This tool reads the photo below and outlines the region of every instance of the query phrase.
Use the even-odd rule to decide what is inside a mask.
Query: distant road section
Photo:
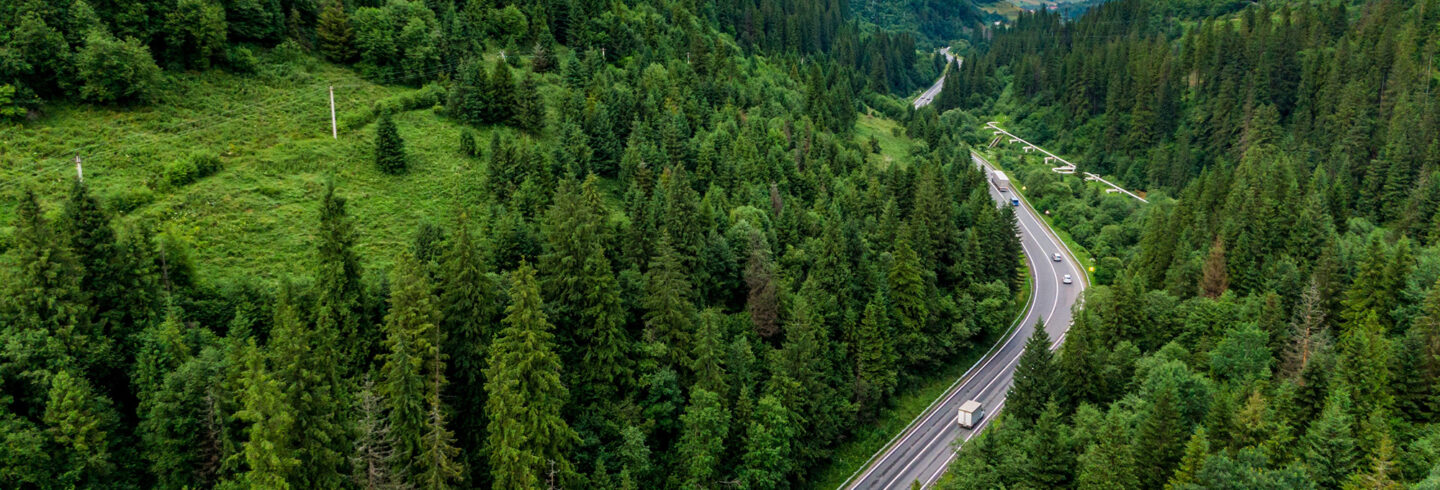
[[[944,79],[944,73],[943,70],[940,76],[935,83],[918,97],[913,103],[914,108],[918,109],[930,104],[934,98],[938,96],[943,87]],[[941,48],[941,53],[946,56],[946,65],[948,70],[949,64],[955,61],[957,57],[949,53],[950,47]],[[963,64],[963,58],[958,61]]]

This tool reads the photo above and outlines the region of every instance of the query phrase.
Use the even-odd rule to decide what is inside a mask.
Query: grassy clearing
[[[840,445],[827,465],[817,469],[806,487],[814,489],[832,489],[837,488],[915,419],[950,388],[958,378],[983,357],[995,343],[1006,336],[1018,325],[1014,320],[1006,330],[985,332],[971,349],[940,370],[899,388],[892,406],[882,409],[874,422],[859,429],[854,438]],[[1015,311],[1014,318],[1018,319],[1028,308],[1033,283],[1028,267],[1022,263],[1023,286],[1014,299]]]
[[[910,152],[914,142],[903,135],[903,130],[898,123],[892,120],[868,114],[862,114],[858,117],[855,129],[855,141],[859,143],[862,148],[869,148],[869,143],[872,137],[877,140],[881,149],[880,153],[866,153],[867,162],[880,168],[886,168],[890,165],[898,163],[909,166],[910,160]]]
[[[122,212],[121,221],[150,220],[191,240],[201,278],[249,276],[267,281],[298,272],[311,256],[316,204],[326,181],[331,178],[347,201],[358,232],[357,250],[365,267],[384,269],[396,253],[408,246],[410,231],[423,221],[448,222],[467,196],[481,196],[481,161],[458,154],[458,139],[463,127],[427,108],[402,113],[395,117],[412,162],[408,175],[390,177],[375,170],[372,152],[374,123],[341,132],[338,140],[331,138],[328,87],[334,85],[339,118],[368,109],[375,101],[414,89],[371,84],[347,69],[314,62],[286,67],[273,65],[274,72],[240,76],[213,70],[198,74],[174,74],[159,101],[142,109],[64,105],[53,108],[43,119],[0,130],[0,223],[11,224],[16,203],[24,189],[35,189],[53,215],[74,176],[73,155],[83,156],[86,181],[105,203]],[[194,152],[219,155],[223,168],[216,174],[176,189],[162,183],[165,166]],[[479,130],[477,140],[484,144],[489,134]]]

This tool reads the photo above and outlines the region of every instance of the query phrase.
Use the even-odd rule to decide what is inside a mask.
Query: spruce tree
[[[1024,449],[1028,455],[1028,464],[1025,470],[1026,482],[1035,488],[1065,488],[1073,481],[1076,462],[1076,456],[1069,428],[1061,419],[1062,415],[1059,406],[1052,401],[1044,405],[1026,436],[1028,440]]]
[[[515,93],[515,100],[516,104],[512,120],[515,127],[529,134],[538,136],[544,128],[544,122],[545,108],[537,87],[537,83],[533,74],[527,72],[516,86]]]
[[[355,58],[355,50],[351,43],[354,35],[349,18],[342,0],[330,0],[325,5],[318,18],[316,29],[320,51],[328,60],[342,64]]]
[[[1018,360],[1013,382],[1006,397],[1006,410],[1016,421],[1033,422],[1045,408],[1046,403],[1055,398],[1057,388],[1060,381],[1057,376],[1053,354],[1050,349],[1051,342],[1043,322],[1037,322],[1021,356]]]
[[[123,300],[121,263],[117,253],[117,240],[108,218],[102,210],[98,201],[90,195],[88,186],[78,179],[73,185],[61,218],[57,223],[79,270],[81,290],[86,293],[90,302],[93,319],[108,327],[107,336],[122,339],[130,334],[126,329],[138,327],[121,323],[126,319],[119,310]]]
[[[1076,480],[1076,488],[1085,490],[1113,489],[1120,490],[1141,488],[1136,471],[1135,463],[1128,440],[1127,431],[1117,419],[1116,414],[1111,413],[1097,432],[1097,440],[1079,456]]]
[[[679,488],[710,488],[720,475],[725,450],[724,443],[729,433],[730,413],[723,404],[718,394],[699,387],[691,390],[690,402],[681,418],[683,428],[677,450],[682,470],[678,477]]]
[[[85,377],[72,374],[66,369],[53,374],[43,419],[52,441],[60,448],[53,456],[59,480],[50,483],[63,487],[92,487],[115,484],[111,478],[116,468],[111,446],[116,441],[109,435],[116,429],[117,417],[110,407],[109,399],[94,391]]]
[[[772,260],[770,246],[760,232],[752,230],[749,239],[749,252],[744,273],[744,280],[748,288],[746,303],[746,309],[749,314],[756,333],[762,338],[769,338],[779,332],[779,312],[777,279]]]
[[[401,138],[389,112],[385,112],[381,116],[376,128],[375,159],[377,168],[384,173],[394,175],[402,174],[407,170],[408,159],[402,138]]]
[[[1386,338],[1374,311],[1369,311],[1343,333],[1337,346],[1337,363],[1335,372],[1341,385],[1352,394],[1357,413],[1371,413],[1392,408],[1394,399],[1391,387],[1390,359],[1392,350],[1390,340]]]
[[[691,289],[687,274],[676,251],[671,247],[669,236],[663,236],[657,246],[657,254],[651,262],[646,275],[646,295],[642,301],[648,334],[667,345],[669,349],[668,359],[672,366],[682,367],[690,365],[689,354],[692,350],[691,339],[695,312],[690,299]]]
[[[752,488],[783,488],[794,468],[794,460],[790,457],[796,433],[792,413],[775,396],[764,396],[756,403],[756,411],[745,434],[745,446],[738,477],[743,487]]]
[[[1205,428],[1201,426],[1196,429],[1186,444],[1182,458],[1175,472],[1170,478],[1166,485],[1166,489],[1183,488],[1199,483],[1199,475],[1203,472],[1205,462],[1210,452],[1210,447]]]
[[[343,389],[339,368],[342,362],[334,330],[313,328],[303,320],[304,316],[288,284],[284,284],[277,298],[268,347],[272,356],[272,379],[279,384],[294,421],[291,436],[294,446],[294,456],[301,463],[296,469],[291,483],[303,487],[321,487],[341,485],[344,480],[344,456],[350,449],[349,432],[344,415]]]
[[[855,337],[853,348],[857,349],[856,361],[857,393],[862,409],[875,410],[892,394],[897,382],[897,359],[894,350],[894,337],[888,313],[889,304],[883,293],[877,291],[865,308]]]
[[[1175,394],[1170,389],[1160,389],[1153,397],[1149,412],[1141,423],[1134,444],[1134,452],[1136,463],[1136,473],[1143,487],[1148,488],[1158,488],[1166,482],[1183,455],[1184,445],[1184,430],[1176,404]]]
[[[289,489],[296,478],[300,463],[296,455],[292,436],[296,421],[293,411],[285,400],[284,392],[280,382],[272,377],[266,365],[266,358],[251,338],[242,349],[241,358],[244,366],[241,378],[242,391],[240,395],[241,408],[235,415],[237,420],[249,424],[248,437],[243,450],[243,456],[247,471],[235,480],[242,485],[253,488]]]
[[[440,306],[442,310],[441,329],[446,337],[441,349],[448,360],[447,377],[454,386],[451,390],[455,412],[468,415],[456,419],[455,430],[457,442],[467,459],[466,465],[471,477],[463,479],[471,485],[480,486],[485,482],[483,477],[486,466],[482,453],[485,442],[485,411],[484,368],[490,345],[498,329],[500,294],[494,280],[488,273],[477,244],[469,229],[468,220],[462,215],[453,234],[449,249],[443,257],[439,283]]]
[[[490,74],[488,92],[489,97],[488,110],[485,121],[492,124],[500,124],[511,122],[517,111],[519,102],[514,78],[508,64],[502,59],[497,59]]]
[[[89,364],[102,359],[109,347],[104,338],[91,335],[87,299],[80,287],[80,268],[44,217],[37,198],[32,191],[26,191],[16,209],[16,227],[10,239],[11,266],[0,296],[0,308],[12,327],[5,330],[10,342],[27,354],[28,359],[12,357],[3,361],[5,370],[11,372],[41,373],[47,370],[57,371],[72,363]],[[23,394],[36,397],[24,401],[38,403],[47,387],[36,386],[34,392]]]
[[[1342,391],[1336,391],[1331,394],[1319,419],[1312,422],[1301,442],[1301,459],[1310,477],[1322,488],[1335,488],[1356,467],[1359,456],[1353,429],[1353,420],[1349,412],[1353,408],[1347,395]]]
[[[901,352],[906,366],[914,366],[924,360],[922,344],[926,341],[924,337],[924,330],[929,317],[929,299],[920,257],[911,246],[910,240],[903,235],[895,245],[894,260],[888,274],[888,283],[896,324],[897,351]]]
[[[356,407],[357,417],[355,446],[350,459],[352,471],[352,481],[361,488],[368,490],[378,490],[400,488],[406,479],[402,469],[393,464],[393,435],[384,411],[384,400],[377,394],[374,381],[367,377],[356,397]]]
[[[552,469],[563,476],[571,472],[569,448],[578,442],[578,436],[567,424],[561,414],[568,397],[568,390],[560,383],[561,363],[555,352],[551,327],[546,318],[534,269],[524,262],[512,275],[510,298],[503,329],[491,347],[486,370],[487,413],[489,420],[487,451],[495,490],[539,487]]]
[[[453,459],[455,455],[444,423],[440,395],[445,385],[443,357],[441,351],[444,334],[438,330],[441,313],[427,275],[418,260],[408,254],[401,257],[391,279],[390,308],[385,320],[386,346],[377,392],[385,399],[388,408],[388,419],[394,440],[393,464],[404,471],[417,487],[433,488],[446,486],[459,475],[460,468]]]
[[[362,299],[361,270],[358,257],[354,250],[356,236],[351,219],[346,212],[346,200],[336,194],[333,183],[328,183],[319,207],[319,223],[314,291],[316,302],[314,313],[317,339],[329,339],[337,343],[327,346],[335,349],[343,364],[339,367],[341,374],[359,371],[361,366],[367,365],[373,339],[369,330],[361,331],[359,313]]]

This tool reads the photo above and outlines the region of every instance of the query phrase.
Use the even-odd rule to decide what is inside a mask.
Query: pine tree
[[[1096,489],[1136,489],[1141,488],[1136,472],[1135,462],[1129,445],[1127,432],[1112,413],[1098,430],[1097,439],[1078,459],[1078,464],[1076,488],[1085,490]]]
[[[663,236],[657,246],[657,254],[651,262],[646,275],[646,295],[642,301],[645,311],[647,334],[669,346],[669,362],[674,366],[690,366],[689,354],[692,350],[691,341],[693,328],[694,308],[690,300],[691,287],[678,255],[672,247],[668,236]]]
[[[1184,453],[1178,467],[1173,475],[1165,486],[1166,490],[1182,488],[1197,484],[1199,476],[1203,471],[1205,462],[1210,452],[1210,447],[1205,428],[1201,426],[1196,429],[1185,446]]]
[[[400,136],[390,113],[385,111],[381,116],[376,128],[375,158],[377,169],[386,174],[397,175],[403,173],[407,170],[408,160],[404,146],[404,142]]]
[[[68,250],[58,238],[43,215],[38,201],[33,192],[27,191],[16,208],[16,226],[10,240],[11,267],[4,283],[4,294],[0,296],[0,306],[12,327],[6,329],[7,341],[29,356],[26,362],[10,356],[3,367],[10,372],[42,373],[47,370],[58,371],[73,363],[87,364],[102,359],[108,346],[89,332],[87,299],[80,287],[80,272]],[[37,406],[48,386],[35,386],[33,392],[22,394],[21,400],[32,402]],[[35,380],[37,384],[49,384],[42,380]],[[34,396],[29,400],[24,400],[25,395]]]
[[[316,339],[324,342],[316,345],[335,350],[318,354],[336,356],[341,377],[348,373],[360,371],[368,362],[374,340],[370,331],[361,331],[359,312],[361,304],[361,268],[354,248],[356,237],[352,222],[346,211],[346,200],[335,193],[334,184],[329,182],[319,208],[319,224],[314,291],[316,296],[315,323]]]
[[[779,332],[778,318],[779,314],[776,279],[769,246],[759,231],[752,231],[749,237],[749,252],[744,273],[744,279],[748,288],[746,306],[756,333],[762,338],[769,338]]]
[[[393,446],[394,442],[389,423],[384,414],[384,401],[376,392],[374,380],[366,378],[356,399],[356,410],[359,415],[356,428],[357,435],[354,450],[350,460],[353,471],[352,479],[356,485],[365,490],[385,490],[400,489],[406,479],[402,469],[393,464]]]
[[[730,415],[723,405],[718,394],[699,387],[691,390],[691,400],[681,418],[683,428],[677,449],[682,471],[679,482],[681,487],[698,489],[711,487],[719,476],[725,447],[724,443],[729,433]]]
[[[1395,445],[1389,436],[1385,435],[1381,439],[1377,448],[1370,458],[1369,472],[1353,473],[1345,483],[1344,488],[1349,489],[1398,490],[1407,488],[1392,476],[1399,476],[1395,464]]]
[[[756,405],[756,411],[745,434],[745,447],[738,476],[742,486],[749,488],[784,488],[793,469],[792,448],[796,434],[792,413],[776,398],[768,395],[759,399]]]
[[[1375,312],[1371,311],[1348,328],[1341,337],[1337,347],[1337,356],[1336,374],[1338,379],[1352,394],[1357,413],[1371,413],[1392,408],[1394,395],[1390,392],[1391,375],[1390,371],[1391,341],[1385,337]]]
[[[537,87],[537,83],[533,74],[526,73],[516,86],[515,93],[516,104],[514,113],[512,117],[515,127],[527,133],[538,136],[544,128],[544,122],[545,108]]]
[[[330,0],[324,7],[319,16],[316,28],[320,51],[328,60],[342,64],[355,58],[355,50],[351,43],[354,35],[349,18],[342,0]]]
[[[489,80],[488,92],[489,98],[489,110],[485,121],[494,124],[500,124],[510,122],[515,116],[519,103],[516,86],[509,65],[502,59],[497,59],[491,72]]]
[[[348,431],[343,416],[342,387],[338,367],[341,362],[333,330],[314,329],[301,319],[303,315],[288,284],[284,284],[277,298],[269,345],[274,368],[271,377],[281,388],[294,420],[291,436],[294,446],[294,455],[300,463],[292,478],[292,484],[303,487],[336,486],[343,481],[344,454],[349,450]]]
[[[1331,394],[1319,419],[1311,423],[1309,428],[1301,441],[1301,460],[1305,465],[1309,475],[1319,486],[1326,488],[1335,488],[1355,468],[1359,456],[1353,431],[1353,420],[1349,412],[1353,408],[1347,395],[1339,390]]]
[[[440,306],[443,312],[440,326],[445,335],[441,350],[450,361],[447,365],[447,377],[454,385],[451,391],[455,412],[468,415],[456,419],[455,434],[471,476],[465,479],[470,485],[481,486],[486,465],[484,459],[486,401],[484,371],[489,348],[498,329],[500,294],[494,281],[486,271],[486,267],[474,238],[469,230],[468,220],[462,214],[451,240],[450,247],[443,258],[439,283]]]
[[[446,431],[438,412],[443,410],[439,396],[445,382],[443,375],[444,364],[440,348],[443,342],[443,334],[437,330],[441,312],[422,265],[414,257],[407,254],[401,257],[391,279],[390,309],[385,322],[386,346],[377,392],[387,403],[388,420],[394,439],[393,464],[404,471],[415,485],[430,488],[444,485],[458,475],[459,469],[452,460],[454,451],[446,438],[428,436],[443,436]]]
[[[1204,264],[1200,288],[1203,295],[1212,298],[1217,298],[1229,288],[1229,281],[1226,267],[1225,244],[1218,236],[1210,249]]]
[[[538,487],[552,467],[562,476],[571,473],[567,450],[579,440],[561,415],[569,392],[560,382],[561,362],[554,350],[550,324],[545,317],[534,269],[524,262],[513,274],[509,305],[506,309],[505,327],[492,345],[486,369],[487,414],[489,419],[488,451],[495,490]]]
[[[893,343],[894,337],[887,310],[889,306],[883,292],[877,292],[866,306],[854,342],[853,348],[857,349],[856,362],[857,391],[860,403],[866,410],[874,410],[890,396],[897,384],[897,361]]]
[[[695,382],[692,386],[696,389],[701,389],[718,394],[730,393],[729,388],[726,384],[726,376],[724,362],[724,335],[722,322],[724,318],[720,311],[712,308],[701,312],[697,317],[692,369],[695,376]]]
[[[1051,342],[1043,322],[1037,322],[1032,333],[1018,362],[1014,376],[1014,382],[1010,388],[1006,397],[1006,410],[1014,419],[1026,422],[1034,422],[1045,408],[1046,403],[1056,398],[1056,392],[1059,382],[1055,368],[1053,354],[1050,349]]]
[[[929,301],[928,290],[924,280],[920,258],[912,248],[908,237],[902,236],[895,245],[894,260],[888,275],[888,284],[896,321],[897,350],[901,352],[906,366],[914,366],[923,360],[924,329],[929,318]]]
[[[295,454],[294,441],[290,437],[297,421],[285,400],[283,389],[279,382],[273,378],[268,370],[264,356],[251,339],[243,349],[242,357],[244,365],[241,384],[243,390],[240,396],[242,407],[235,415],[236,419],[249,424],[248,439],[244,446],[243,455],[247,470],[238,480],[244,485],[253,488],[289,489],[295,479],[300,463]]]
[[[1028,440],[1026,449],[1028,465],[1025,469],[1026,482],[1036,488],[1065,488],[1073,481],[1076,464],[1076,455],[1072,443],[1070,429],[1061,419],[1062,415],[1059,406],[1053,401],[1045,404],[1027,435]]]
[[[43,418],[51,438],[61,450],[53,456],[56,460],[59,480],[51,483],[64,487],[93,487],[115,483],[109,480],[116,468],[110,447],[115,441],[108,436],[115,428],[117,416],[111,409],[109,399],[95,392],[84,377],[73,375],[66,369],[53,374]]]
[[[1153,397],[1149,412],[1141,423],[1135,440],[1134,452],[1136,463],[1136,472],[1143,488],[1156,488],[1162,486],[1171,474],[1183,455],[1184,447],[1184,430],[1176,404],[1175,394],[1170,389],[1161,389]]]
[[[129,336],[131,332],[125,330],[139,327],[120,323],[127,320],[120,312],[124,291],[119,289],[123,284],[121,265],[117,252],[117,240],[108,218],[101,209],[99,202],[90,195],[88,186],[78,179],[74,184],[58,224],[81,275],[79,283],[80,289],[88,295],[94,320],[107,327],[106,337],[122,339]]]

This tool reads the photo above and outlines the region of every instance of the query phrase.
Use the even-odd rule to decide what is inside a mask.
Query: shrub
[[[377,126],[375,154],[377,168],[384,173],[393,175],[402,173],[406,171],[407,161],[403,142],[389,113],[382,115]]]
[[[460,152],[464,155],[472,157],[477,156],[477,149],[473,132],[467,129],[462,131],[460,137]]]
[[[105,197],[105,201],[113,212],[117,214],[127,214],[154,201],[154,193],[150,188],[143,186],[136,186],[129,189],[122,189],[108,193]]]
[[[80,85],[80,95],[83,100],[96,103],[128,102],[146,100],[159,79],[161,73],[148,48],[132,37],[121,41],[99,28],[87,34],[85,45],[78,53],[76,65],[77,75]]]
[[[446,89],[437,84],[429,84],[419,89],[378,100],[370,108],[355,112],[347,113],[340,117],[339,124],[342,129],[350,130],[360,128],[375,120],[383,113],[397,114],[403,112],[431,107],[441,103],[446,97]]]
[[[170,189],[179,188],[211,175],[218,171],[221,167],[218,157],[214,155],[199,153],[195,153],[186,158],[172,162],[164,168],[162,179],[163,183]]]
[[[259,65],[259,60],[249,48],[242,46],[231,46],[227,53],[227,63],[231,70],[236,73],[248,74],[255,73]]]

